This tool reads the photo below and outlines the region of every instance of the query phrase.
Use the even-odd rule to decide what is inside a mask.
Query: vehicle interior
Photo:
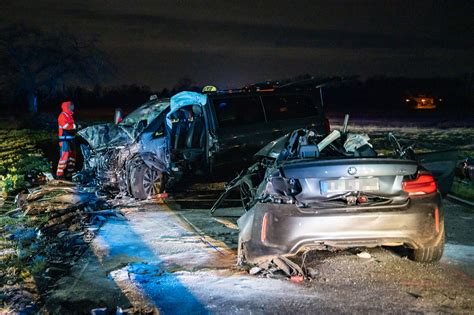
[[[205,120],[202,108],[197,105],[190,105],[181,108],[170,115],[171,127],[169,140],[172,162],[180,164],[184,164],[191,169],[199,169],[202,164],[205,163],[206,141],[206,127]]]

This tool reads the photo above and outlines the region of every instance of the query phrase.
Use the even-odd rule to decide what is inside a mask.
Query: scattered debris
[[[107,308],[103,307],[105,308],[96,308],[91,310],[90,314],[93,315],[106,315],[107,313]]]
[[[29,189],[27,193],[21,193],[17,195],[11,209],[6,212],[5,217],[13,222],[4,226],[1,232],[7,241],[2,248],[0,254],[0,260],[2,264],[2,288],[0,292],[2,302],[11,312],[30,313],[36,309],[38,290],[51,287],[58,279],[68,273],[70,269],[88,248],[88,243],[92,241],[98,231],[107,218],[112,216],[117,219],[124,220],[124,216],[118,211],[113,209],[93,192],[87,191],[73,182],[58,180],[51,180],[39,187]],[[26,287],[28,282],[33,282],[34,286]],[[33,183],[40,183],[36,178]]]
[[[362,252],[360,252],[356,254],[359,258],[368,259],[372,258],[371,257],[371,256],[368,252],[364,251]]]
[[[423,298],[423,296],[417,293],[412,292],[408,292],[408,294],[416,299]]]
[[[262,272],[262,268],[260,268],[256,266],[254,267],[253,267],[249,270],[249,274],[251,275],[255,275],[259,273],[261,270]]]
[[[287,258],[283,256],[279,256],[270,259],[270,260],[261,263],[256,266],[252,267],[249,271],[250,274],[253,275],[263,276],[269,278],[288,278],[292,281],[297,282],[303,281],[306,276],[306,274],[300,266]]]
[[[27,185],[25,186],[30,187],[35,187],[37,186],[46,184],[47,180],[48,180],[46,176],[43,172],[42,172],[35,169],[28,171],[25,175],[25,181]]]
[[[290,281],[297,283],[300,283],[304,281],[304,277],[300,275],[296,276],[292,276],[290,277]]]
[[[155,195],[150,196],[149,199],[152,199],[156,201],[157,203],[162,204],[164,203],[165,199],[166,199],[170,196],[169,195],[167,192],[163,192]]]

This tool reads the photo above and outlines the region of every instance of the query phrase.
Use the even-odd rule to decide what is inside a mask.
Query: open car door
[[[417,153],[416,158],[419,164],[431,173],[434,177],[437,183],[439,191],[444,195],[448,193],[451,189],[453,182],[455,174],[455,170],[457,163],[458,155],[458,151],[454,149],[449,150],[439,151],[434,152],[422,153]]]

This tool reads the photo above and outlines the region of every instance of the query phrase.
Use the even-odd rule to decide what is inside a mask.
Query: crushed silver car
[[[139,107],[118,124],[109,123],[91,126],[81,130],[77,133],[87,142],[80,145],[84,160],[84,165],[79,177],[90,183],[91,181],[100,187],[114,191],[128,192],[134,187],[131,182],[136,178],[146,178],[144,185],[151,191],[158,191],[160,182],[158,168],[160,163],[154,163],[154,167],[146,168],[144,163],[151,163],[159,158],[163,161],[167,161],[168,155],[166,150],[167,144],[165,138],[156,137],[157,130],[152,133],[146,133],[147,129],[152,129],[154,121],[163,121],[170,110],[170,99],[157,100],[153,99]],[[149,152],[155,152],[154,158],[149,156]]]
[[[439,188],[448,189],[456,163],[456,151],[447,151],[443,153],[416,155],[412,146],[403,147],[391,133],[388,137],[394,148],[394,156],[380,156],[372,146],[367,135],[347,133],[347,116],[342,131],[334,130],[326,137],[310,129],[299,129],[268,144],[257,153],[258,161],[230,183],[211,211],[215,211],[226,196],[233,188],[240,188],[243,205],[247,212],[237,221],[240,229],[238,251],[239,262],[258,264],[276,257],[296,255],[300,251],[334,248],[389,246],[407,246],[410,250],[410,258],[416,261],[427,262],[439,260],[443,253],[445,236],[444,223],[444,212]]]

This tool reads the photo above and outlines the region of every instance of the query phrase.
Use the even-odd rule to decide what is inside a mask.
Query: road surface
[[[73,269],[70,275],[59,280],[56,288],[47,296],[46,307],[50,312],[67,313],[89,313],[91,309],[106,307],[108,311],[114,311],[118,308],[138,310],[150,313],[237,313],[369,313],[431,312],[474,313],[474,210],[445,200],[447,239],[445,255],[439,264],[421,264],[410,261],[398,252],[383,248],[367,249],[372,258],[366,259],[360,258],[350,251],[309,253],[306,264],[315,270],[315,280],[294,283],[285,279],[272,279],[253,276],[235,266],[237,231],[234,218],[210,217],[207,210],[179,210],[149,202],[145,202],[133,207],[123,207],[127,220],[109,220],[92,243],[91,250]]]

